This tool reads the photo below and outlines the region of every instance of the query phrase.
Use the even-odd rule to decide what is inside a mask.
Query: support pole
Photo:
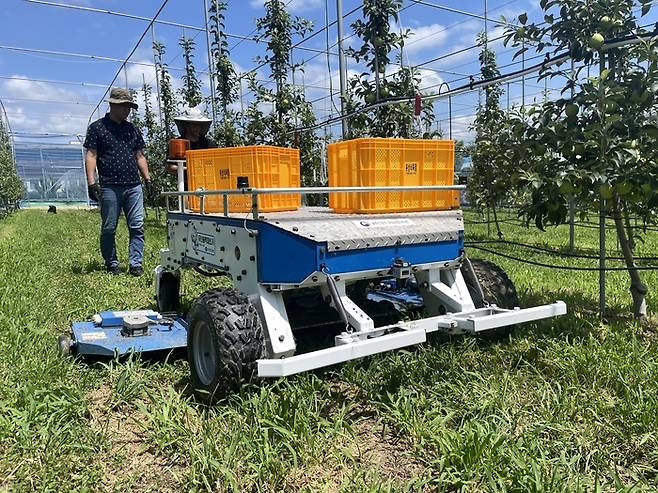
[[[154,25],[155,24],[151,24],[151,28],[152,46],[154,66],[156,86],[157,101],[159,121],[162,125],[162,110],[161,105],[160,84],[158,66],[156,54],[154,47],[156,40]]]
[[[338,45],[339,61],[340,83],[341,105],[341,116],[345,116],[346,82],[347,77],[345,56],[343,46],[343,15],[342,0],[336,0],[337,16],[337,25]],[[343,139],[347,139],[349,136],[349,128],[346,119],[342,119],[342,135]],[[328,77],[332,77],[330,73]]]
[[[214,126],[217,117],[216,104],[216,98],[214,74],[215,74],[214,67],[214,61],[212,53],[210,34],[208,27],[208,11],[207,0],[203,0],[204,11],[205,31],[206,35],[209,78],[211,98],[211,108],[213,123]],[[212,0],[213,4],[216,1]]]
[[[569,250],[572,251],[574,250],[575,236],[575,199],[572,194],[569,199]],[[571,62],[571,74],[572,78],[575,78],[574,62],[572,57]],[[570,92],[571,99],[573,100],[574,94],[574,89],[572,85]]]
[[[605,269],[606,263],[605,259],[606,251],[605,211],[605,201],[601,193],[599,196],[599,313],[601,321],[605,321],[606,299]],[[604,121],[603,102],[603,85],[599,82],[599,88],[598,109],[601,116],[601,124],[603,125]],[[600,159],[603,160],[605,155],[605,142],[603,134],[599,144],[599,149]],[[605,69],[605,60],[603,52],[599,50],[600,65],[599,78]]]
[[[599,313],[601,321],[605,319],[606,303],[606,284],[605,282],[606,278],[605,274],[606,262],[606,239],[605,216],[605,201],[601,196],[600,200],[599,221],[599,301]]]
[[[522,94],[521,101],[521,111],[523,115],[525,112],[525,72],[522,76],[521,85],[521,90]],[[521,55],[522,57],[522,70],[525,71],[525,42],[523,39],[522,44],[523,51]]]
[[[452,96],[448,96],[449,114],[449,139],[453,141],[452,130]]]

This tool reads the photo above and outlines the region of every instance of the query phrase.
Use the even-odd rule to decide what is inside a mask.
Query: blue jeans
[[[129,261],[131,266],[141,266],[143,257],[144,237],[143,219],[144,213],[142,185],[103,185],[101,189],[101,231],[100,240],[101,252],[107,268],[118,266],[115,241],[115,234],[121,209],[125,214],[129,231]]]

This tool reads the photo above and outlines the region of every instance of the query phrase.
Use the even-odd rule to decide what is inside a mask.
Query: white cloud
[[[63,88],[50,83],[31,81],[26,77],[19,75],[13,75],[11,79],[4,80],[2,84],[3,93],[3,97],[10,98],[44,99],[65,100],[74,100],[79,99],[79,93],[73,90]]]
[[[51,133],[84,134],[86,129],[87,120],[93,107],[84,103],[92,101],[99,96],[96,89],[85,88],[81,90],[66,88],[54,84],[32,81],[20,75],[13,75],[14,78],[3,81],[0,87],[7,110],[10,124],[14,132],[35,133]],[[48,102],[28,101],[26,100],[48,100]]]
[[[452,133],[453,139],[465,140],[467,142],[473,141],[474,133],[470,128],[474,121],[476,115],[463,116],[453,117],[452,124]],[[447,138],[448,132],[448,123],[444,121],[443,126],[444,133]]]
[[[142,87],[144,82],[153,86],[154,86],[156,78],[156,73],[155,68],[152,64],[152,60],[140,59],[136,60],[131,60],[140,64],[133,63],[126,65],[125,76],[124,73],[120,74],[115,83],[115,85],[123,87],[125,84],[126,74],[127,78],[128,86],[132,88]]]
[[[412,33],[405,43],[404,48],[407,53],[415,53],[430,48],[435,49],[441,46],[448,38],[448,31],[444,25],[436,23],[430,25],[413,27],[411,29]]]
[[[443,83],[444,79],[438,75],[438,73],[432,70],[426,69],[419,69],[421,80],[420,86],[421,90],[424,94],[435,93],[439,92],[439,86]]]

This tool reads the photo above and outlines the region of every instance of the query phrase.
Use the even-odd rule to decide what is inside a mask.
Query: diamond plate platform
[[[260,220],[274,225],[292,233],[314,241],[327,243],[329,250],[350,250],[397,245],[439,242],[457,240],[463,229],[463,215],[461,210],[398,213],[392,214],[335,214],[332,209],[322,207],[303,207],[296,211],[260,214]],[[229,215],[233,218],[245,219],[245,213]]]

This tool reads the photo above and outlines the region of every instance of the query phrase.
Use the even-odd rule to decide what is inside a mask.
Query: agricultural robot
[[[292,212],[259,212],[259,199],[268,194],[365,193],[369,192],[459,190],[461,186],[266,188],[237,189],[166,192],[170,205],[167,218],[167,247],[161,250],[160,264],[155,272],[157,312],[105,312],[92,321],[73,324],[73,339],[60,338],[61,350],[89,354],[109,354],[187,346],[192,384],[202,398],[211,401],[248,382],[271,377],[283,377],[425,342],[431,332],[505,335],[515,324],[566,314],[566,305],[561,302],[521,309],[513,283],[501,268],[487,261],[468,258],[464,246],[464,220],[460,209],[436,211],[375,214],[336,214],[328,207],[304,207]],[[208,275],[231,277],[233,287],[211,289],[196,299],[185,318],[178,314],[182,271],[192,268]],[[404,286],[411,285],[423,306],[421,316],[403,318],[397,308],[406,305]],[[229,196],[248,195],[252,205],[250,213],[233,213],[228,210]],[[203,202],[216,195],[223,196],[224,212],[206,214]],[[190,196],[201,202],[196,213],[185,206]]]

